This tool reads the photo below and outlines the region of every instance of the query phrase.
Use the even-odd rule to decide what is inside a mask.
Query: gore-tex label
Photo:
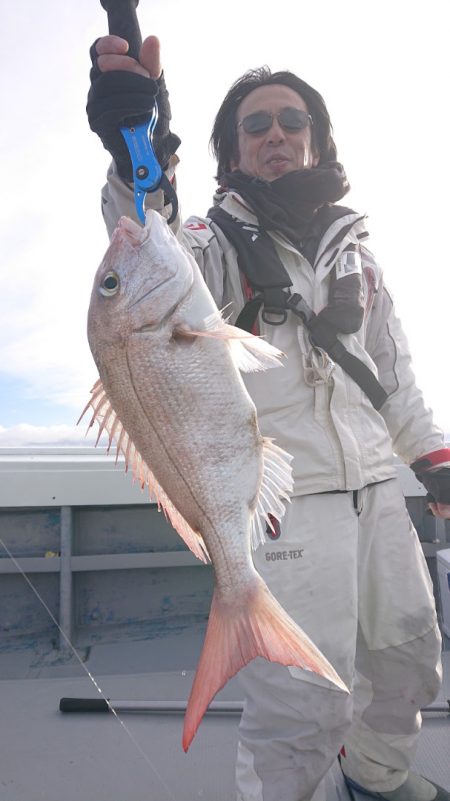
[[[302,558],[304,549],[292,549],[294,550],[278,551],[266,551],[265,554],[266,561],[284,561],[298,559]]]

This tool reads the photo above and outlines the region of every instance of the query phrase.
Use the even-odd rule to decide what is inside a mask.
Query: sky
[[[371,248],[382,267],[411,346],[415,375],[439,426],[450,433],[449,313],[450,293],[449,260],[445,239],[449,215],[450,160],[449,153],[448,55],[449,0],[331,0],[268,2],[264,0],[231,0],[219,6],[203,0],[139,0],[138,13],[143,37],[154,33],[161,39],[163,63],[172,104],[173,130],[180,135],[179,197],[183,216],[207,213],[214,188],[215,166],[207,147],[214,116],[230,84],[247,69],[267,64],[273,69],[290,69],[323,94],[333,122],[338,154],[353,188],[344,203],[368,215]],[[85,110],[89,69],[89,46],[107,31],[107,17],[98,0],[23,0],[16,4],[0,0],[3,31],[0,76],[4,113],[0,136],[2,188],[0,326],[0,448],[44,444],[84,444],[86,425],[74,426],[97,377],[86,336],[86,319],[93,278],[108,243],[100,209],[100,193],[110,158],[87,124]]]

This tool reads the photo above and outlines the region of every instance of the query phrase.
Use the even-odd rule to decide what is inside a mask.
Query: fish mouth
[[[131,303],[129,307],[130,309],[140,303],[162,286],[171,280],[175,276],[169,276],[151,289],[142,295],[132,303]]]

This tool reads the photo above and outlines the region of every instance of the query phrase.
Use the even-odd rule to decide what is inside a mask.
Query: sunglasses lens
[[[242,120],[242,126],[244,131],[249,134],[263,133],[271,128],[272,124],[272,116],[269,112],[259,111],[261,112],[256,112],[249,115]]]
[[[282,127],[287,130],[292,130],[296,131],[304,129],[308,125],[309,117],[307,112],[296,108],[289,107],[282,110],[278,116],[279,122]]]
[[[309,116],[306,111],[292,107],[286,107],[279,112],[276,116],[282,128],[288,131],[299,131],[307,127],[309,120]],[[240,123],[247,134],[261,134],[266,132],[271,128],[274,115],[265,111],[258,111],[247,116]]]

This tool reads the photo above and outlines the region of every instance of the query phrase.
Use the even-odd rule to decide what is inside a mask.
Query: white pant
[[[236,775],[239,801],[309,801],[344,744],[343,771],[366,788],[383,792],[397,788],[405,779],[414,753],[421,722],[419,709],[433,700],[439,691],[441,676],[440,656],[441,640],[437,624],[432,585],[422,550],[396,478],[355,492],[294,497],[282,522],[280,538],[259,547],[254,556],[255,565],[279,601],[319,647],[353,691],[349,696],[326,680],[300,668],[286,668],[258,657],[239,673],[246,694],[241,722]]]

